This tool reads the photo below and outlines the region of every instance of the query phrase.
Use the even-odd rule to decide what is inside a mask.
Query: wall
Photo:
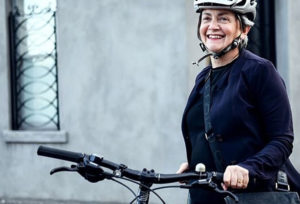
[[[197,15],[193,13],[193,7],[191,1],[174,0],[171,4],[166,1],[154,0],[150,1],[142,0],[138,1],[96,0],[66,0],[58,1],[57,22],[60,115],[62,131],[67,131],[68,143],[50,144],[54,147],[90,153],[98,153],[108,159],[125,164],[134,169],[153,168],[158,172],[167,173],[174,173],[181,162],[185,161],[185,151],[180,129],[181,117],[189,91],[194,83],[195,76],[202,69],[193,67],[190,62],[197,60],[201,53],[196,36]],[[130,193],[117,184],[106,181],[92,185],[76,175],[68,173],[49,176],[49,170],[60,165],[70,165],[66,163],[36,156],[36,151],[39,143],[26,142],[10,143],[5,142],[5,131],[10,129],[9,82],[8,45],[5,4],[5,0],[0,0],[0,48],[0,80],[0,91],[1,95],[0,106],[0,154],[4,159],[0,159],[0,197],[9,198],[15,197],[26,198],[97,201],[101,200],[105,203],[117,201],[128,203],[131,197]],[[286,79],[293,110],[296,136],[294,152],[291,157],[299,171],[300,164],[296,157],[300,152],[298,123],[300,119],[299,96],[299,69],[297,65],[297,54],[300,46],[296,35],[300,28],[297,9],[300,5],[295,1],[286,4],[286,10],[280,17],[283,32],[278,33],[278,45],[283,47],[283,54],[289,53],[287,60],[282,56],[279,69]],[[161,196],[169,203],[185,203],[187,191],[179,189],[161,191]],[[27,134],[45,136],[45,132],[30,132]],[[159,201],[152,195],[155,203]],[[287,46],[284,40],[287,36]],[[289,14],[286,19],[284,13]]]
[[[168,173],[174,173],[181,162],[185,161],[185,151],[181,131],[181,117],[188,93],[188,70],[187,53],[185,1],[175,0],[171,4],[166,1],[155,0],[149,1],[144,0],[140,1],[129,0],[122,2],[115,0],[104,1],[92,0],[87,2],[83,0],[66,0],[58,1],[57,20],[57,28],[59,95],[61,129],[68,133],[68,142],[64,144],[52,144],[53,147],[90,153],[98,153],[111,160],[126,164],[133,169],[154,168],[157,172]],[[1,168],[5,167],[5,171],[0,171],[1,185],[0,195],[5,197],[70,199],[91,201],[100,200],[104,202],[117,201],[127,202],[132,199],[130,192],[116,184],[108,181],[98,184],[91,184],[74,174],[64,174],[49,176],[50,169],[66,163],[36,156],[36,151],[39,144],[25,143],[4,143],[5,131],[9,129],[7,100],[1,100],[1,108],[5,114],[1,115],[1,126],[0,155],[5,155],[6,159],[1,161]],[[186,191],[180,190],[162,191],[167,203],[183,203],[186,199]],[[8,82],[8,66],[5,60],[8,55],[5,51],[1,49],[1,84]],[[5,30],[4,1],[1,0],[1,31]],[[6,32],[0,32],[5,37],[1,39],[1,47],[7,47]],[[8,99],[8,85],[4,84],[5,92],[2,87],[0,92],[6,94],[3,98]],[[40,134],[32,132],[28,134]]]
[[[297,169],[300,170],[300,160],[296,158],[300,151],[300,128],[298,124],[300,123],[300,108],[299,104],[300,100],[300,88],[299,80],[300,76],[298,58],[298,51],[300,47],[299,41],[297,36],[300,28],[299,13],[297,9],[300,5],[300,1],[288,1],[288,2],[277,0],[275,6],[276,4],[276,39],[277,43],[276,48],[278,69],[281,75],[285,80],[290,100],[293,116],[295,141],[294,139],[294,149],[292,154],[290,158]]]
[[[290,1],[287,3],[288,7],[288,20],[284,23],[288,24],[288,38],[283,40],[282,43],[287,43],[289,47],[288,48],[288,67],[289,73],[288,77],[289,77],[290,96],[293,115],[294,123],[295,138],[294,145],[294,151],[291,157],[292,161],[296,166],[299,171],[300,169],[300,161],[298,157],[300,153],[300,106],[299,107],[300,101],[300,80],[299,82],[300,76],[299,54],[300,46],[299,40],[300,22],[300,14],[298,9],[300,5],[300,1]]]

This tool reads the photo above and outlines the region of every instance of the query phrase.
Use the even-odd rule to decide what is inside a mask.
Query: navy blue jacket
[[[214,133],[222,136],[220,143],[220,147],[225,165],[237,164],[249,170],[250,176],[266,182],[270,190],[273,186],[279,168],[285,169],[288,175],[290,182],[294,189],[300,189],[300,177],[288,159],[293,147],[293,131],[292,116],[289,102],[284,83],[282,79],[270,61],[259,57],[247,50],[242,50],[239,57],[221,80],[217,82],[215,91],[212,94],[212,101],[210,115]],[[200,72],[196,79],[196,83],[191,93],[183,116],[182,129],[186,147],[188,162],[190,161],[191,151],[191,146],[185,122],[186,113],[195,99],[198,92],[202,93],[205,78],[210,68],[212,67],[208,66]]]

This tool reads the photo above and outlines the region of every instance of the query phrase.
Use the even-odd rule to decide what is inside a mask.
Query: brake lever
[[[78,171],[78,167],[75,165],[71,165],[71,167],[68,167],[64,166],[55,168],[50,171],[50,175],[52,175],[59,172],[66,171],[72,172],[75,171],[77,172]]]
[[[239,201],[238,197],[236,195],[229,191],[220,189],[220,188],[217,187],[213,189],[215,192],[226,195],[232,198],[232,200],[233,198],[235,202],[238,203]]]
[[[205,185],[216,192],[220,194],[226,195],[232,198],[237,204],[239,201],[239,200],[237,196],[231,192],[229,191],[220,189],[217,184],[213,182],[211,178],[207,178],[209,179],[200,179],[191,183],[191,184],[179,186],[182,188],[188,188],[188,189],[198,185],[201,186]]]
[[[180,188],[184,188],[188,189],[198,186],[205,185],[209,185],[211,181],[207,179],[200,179],[195,181],[194,181],[188,184],[182,185],[180,185]]]

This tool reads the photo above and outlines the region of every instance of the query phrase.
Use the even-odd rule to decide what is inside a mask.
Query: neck
[[[210,57],[212,65],[212,68],[216,68],[222,66],[224,66],[230,63],[234,60],[239,56],[239,50],[240,49],[236,48],[227,53],[223,56],[218,59],[213,58],[212,56]]]

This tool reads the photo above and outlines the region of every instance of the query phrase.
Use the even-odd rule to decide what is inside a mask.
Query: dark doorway
[[[271,0],[258,0],[257,10],[257,14],[254,27],[251,30],[248,36],[249,38],[248,49],[256,54],[269,60],[276,66],[276,51],[275,20],[275,1]]]

